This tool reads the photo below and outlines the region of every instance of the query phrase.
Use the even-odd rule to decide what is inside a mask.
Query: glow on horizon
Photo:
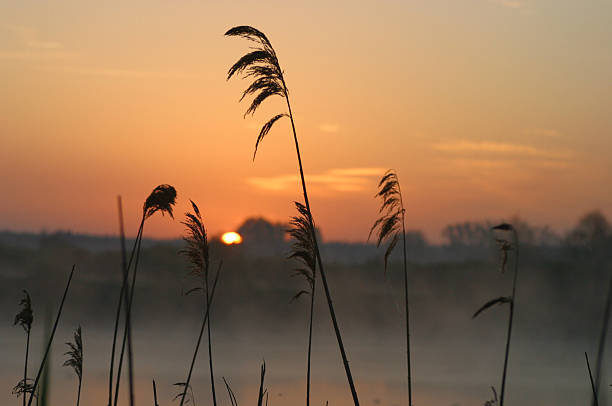
[[[178,189],[177,221],[157,217],[147,224],[145,235],[171,238],[182,234],[181,214],[189,209],[189,198],[199,202],[211,234],[239,226],[247,217],[262,216],[274,222],[286,222],[294,213],[292,201],[302,198],[290,123],[280,121],[264,139],[253,162],[253,147],[262,124],[284,107],[280,99],[268,99],[254,116],[242,117],[247,106],[237,101],[248,82],[224,80],[228,68],[244,53],[248,44],[224,38],[223,33],[234,25],[251,24],[267,33],[277,52],[287,78],[313,214],[327,241],[365,241],[378,209],[373,197],[380,174],[390,167],[397,171],[405,196],[408,228],[423,230],[430,241],[437,241],[445,225],[466,220],[497,219],[517,215],[531,223],[567,230],[585,213],[596,208],[612,218],[612,136],[612,91],[612,54],[610,50],[612,2],[596,2],[588,7],[572,0],[385,1],[378,3],[315,0],[307,3],[281,2],[80,2],[56,0],[50,8],[35,2],[0,2],[0,73],[4,87],[0,95],[0,169],[5,197],[0,200],[0,229],[31,231],[63,229],[81,233],[116,234],[115,195],[123,195],[127,230],[137,230],[141,205],[154,186],[166,182]]]

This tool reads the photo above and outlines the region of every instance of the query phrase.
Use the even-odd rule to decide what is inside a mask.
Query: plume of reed
[[[54,337],[62,312],[63,308],[67,295],[71,282],[75,269],[75,265],[73,265],[68,279],[66,287],[61,300],[56,319],[47,343],[46,349],[31,390],[29,399],[27,405],[31,406],[41,375],[45,367],[46,361],[49,355],[50,350]]]
[[[501,391],[499,399],[499,405],[503,406],[504,402],[505,389],[510,346],[515,304],[518,271],[519,249],[518,235],[515,228],[510,223],[502,223],[492,228],[492,231],[503,232],[508,232],[512,234],[512,242],[504,238],[497,238],[496,241],[501,254],[500,265],[500,271],[503,273],[508,260],[508,252],[514,251],[514,270],[512,290],[511,296],[507,297],[502,296],[491,300],[486,303],[474,313],[473,318],[477,317],[481,313],[497,304],[509,304],[509,317],[505,351],[501,387]]]
[[[316,258],[313,237],[317,231],[311,229],[312,220],[308,211],[304,205],[298,202],[294,202],[299,215],[291,218],[289,223],[290,227],[288,232],[292,240],[292,251],[289,257],[295,259],[300,262],[302,266],[294,270],[293,276],[300,276],[304,278],[307,283],[307,289],[303,289],[297,292],[290,301],[297,300],[300,296],[305,294],[310,296],[310,309],[308,339],[307,364],[306,391],[306,406],[310,405],[310,388],[312,337],[316,277]]]
[[[30,336],[31,328],[33,321],[33,313],[31,303],[31,299],[29,293],[24,289],[23,291],[24,295],[19,304],[21,308],[20,312],[15,316],[14,325],[20,325],[24,330],[26,334],[26,347],[24,367],[24,374],[23,378],[13,389],[13,394],[18,396],[23,395],[23,405],[26,406],[26,393],[29,393],[32,386],[28,381],[27,374],[29,352]]]
[[[484,405],[485,406],[498,406],[498,400],[497,393],[494,387],[492,385],[491,388],[493,394],[493,398],[490,400],[485,402]]]
[[[185,385],[183,393],[182,393],[180,406],[184,406],[183,405],[186,399],[186,393],[191,381],[191,378],[199,349],[204,331],[205,326],[209,320],[210,308],[212,304],[218,280],[222,266],[222,263],[220,263],[214,278],[213,282],[210,296],[207,302],[206,311],[205,315],[203,319],[201,327],[192,359],[186,380],[184,381]]]
[[[191,403],[195,406],[196,403],[194,394],[193,389],[191,385],[184,382],[178,382],[173,384],[173,385],[184,389],[180,389],[180,392],[173,397],[173,401],[176,401],[177,399],[181,399],[181,404],[185,403],[186,404]]]
[[[187,235],[183,238],[187,246],[178,252],[187,257],[191,265],[190,274],[199,278],[202,282],[202,287],[205,293],[205,303],[208,304],[210,298],[209,277],[209,271],[210,255],[206,229],[199,208],[194,202],[190,200],[193,209],[193,213],[186,212],[186,220],[182,222],[186,227]],[[211,383],[211,389],[213,402],[213,406],[217,406],[216,393],[214,379],[211,333],[211,321],[209,316],[207,326],[209,367]]]
[[[405,227],[405,210],[402,197],[400,184],[396,172],[390,169],[382,177],[378,184],[378,191],[374,198],[380,198],[381,204],[379,211],[380,216],[374,223],[369,232],[368,241],[374,232],[376,236],[377,248],[383,244],[387,244],[384,256],[384,272],[386,273],[388,266],[388,260],[393,250],[401,237],[403,245],[403,263],[404,285],[405,310],[406,349],[407,371],[408,399],[408,405],[412,406],[411,352],[410,347],[409,299],[408,284],[408,280]]]
[[[77,376],[78,380],[78,386],[77,401],[76,405],[79,406],[82,382],[83,360],[83,348],[82,339],[81,328],[80,324],[74,333],[74,342],[66,342],[66,344],[69,348],[69,351],[65,352],[64,355],[68,355],[68,359],[64,362],[63,366],[71,367],[74,371]]]
[[[246,78],[252,79],[251,85],[243,92],[241,100],[247,96],[253,95],[251,103],[244,116],[255,113],[262,102],[272,96],[279,96],[286,101],[287,111],[274,116],[263,126],[257,138],[255,146],[254,159],[259,145],[277,121],[284,117],[288,117],[291,123],[301,181],[305,207],[310,215],[312,232],[314,233],[314,225],[312,221],[312,213],[308,197],[297,135],[288,92],[283,72],[276,53],[269,40],[264,33],[250,26],[236,26],[227,31],[224,35],[244,38],[254,43],[252,51],[243,56],[229,69],[227,77],[228,81],[233,75],[242,74]],[[359,406],[359,402],[337,320],[318,245],[316,234],[313,234],[313,239],[316,258],[328,305],[345,372],[355,406]]]
[[[116,314],[115,325],[111,355],[111,363],[109,377],[109,406],[110,406],[113,394],[112,388],[113,370],[117,333],[122,304],[126,312],[123,337],[117,372],[117,376],[114,397],[114,405],[117,406],[121,372],[126,345],[126,342],[131,341],[131,333],[130,328],[132,303],[134,295],[137,272],[144,226],[145,221],[157,212],[166,213],[173,219],[173,207],[175,204],[177,194],[175,188],[170,185],[162,184],[156,187],[147,198],[143,206],[142,216],[136,239],[131,252],[129,262],[124,267],[124,279],[122,285]],[[132,273],[131,288],[128,282],[128,274],[134,259],[134,268]],[[130,343],[128,346],[128,353],[131,353]],[[122,246],[124,246],[124,237],[122,237]],[[125,260],[125,256],[121,257]]]

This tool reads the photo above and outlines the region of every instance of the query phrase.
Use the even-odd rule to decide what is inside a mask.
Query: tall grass
[[[210,256],[207,232],[198,206],[192,200],[191,202],[193,213],[186,213],[186,220],[182,222],[186,227],[187,231],[187,235],[183,238],[187,247],[178,252],[187,257],[191,264],[190,269],[190,274],[199,278],[202,284],[202,287],[189,290],[188,292],[192,292],[198,289],[203,289],[205,293],[206,314],[208,314],[208,321],[207,326],[209,366],[213,406],[217,406],[213,366],[211,332],[211,324],[209,308],[211,299],[209,282],[210,270]]]
[[[406,246],[405,217],[405,210],[402,197],[400,184],[394,170],[388,170],[379,181],[377,194],[374,196],[381,199],[381,206],[379,210],[380,217],[375,221],[368,236],[368,241],[374,231],[377,235],[377,248],[383,243],[388,243],[384,257],[384,269],[386,274],[388,263],[388,259],[399,240],[401,231],[401,237],[403,244],[403,263],[404,285],[405,309],[406,349],[407,365],[408,405],[412,406],[411,354],[410,349],[409,295],[408,290],[408,280]]]
[[[243,93],[241,100],[247,96],[253,96],[252,102],[244,115],[253,114],[265,99],[275,95],[282,97],[286,101],[287,111],[273,117],[263,125],[255,144],[254,159],[259,145],[277,121],[285,117],[289,118],[291,123],[305,205],[308,212],[312,230],[315,253],[335,333],[353,400],[355,406],[359,406],[359,402],[351,371],[338,324],[319,249],[310,207],[294,119],[289,98],[289,93],[277,55],[269,40],[264,33],[250,26],[237,26],[227,31],[224,35],[242,37],[256,44],[253,50],[242,57],[229,69],[227,78],[228,80],[235,75],[243,73],[245,78],[252,78],[253,82]]]
[[[591,370],[588,355],[586,351],[585,353],[585,357],[587,369],[588,374],[591,386],[593,396],[593,400],[594,406],[599,406],[598,398],[597,394],[597,390],[593,377]]]
[[[506,342],[500,395],[499,400],[500,406],[503,406],[505,392],[507,371],[514,314],[517,283],[519,252],[519,245],[518,236],[515,228],[511,224],[503,223],[492,228],[493,231],[512,234],[512,242],[504,238],[496,238],[499,247],[501,256],[501,272],[503,273],[508,260],[508,253],[514,250],[514,271],[512,289],[512,294],[508,297],[501,297],[490,300],[486,303],[474,313],[473,318],[475,318],[484,311],[497,304],[509,304],[510,308]]]
[[[31,406],[37,387],[45,366],[59,321],[62,313],[63,308],[68,292],[72,279],[75,269],[75,265],[73,265],[63,294],[55,321],[50,335],[48,339],[45,352],[32,387],[29,399],[27,405]]]
[[[310,399],[312,336],[315,293],[316,271],[316,258],[313,237],[316,231],[311,229],[312,220],[309,212],[303,204],[295,202],[298,215],[291,218],[288,232],[293,241],[292,246],[292,252],[289,257],[297,260],[302,263],[303,267],[295,269],[293,276],[302,276],[306,281],[309,289],[303,289],[297,292],[292,299],[292,301],[297,300],[300,296],[305,294],[310,296],[310,310],[308,336],[307,367],[306,388],[306,406],[310,405]]]
[[[66,344],[70,349],[63,355],[67,355],[70,357],[64,362],[63,366],[72,367],[78,379],[78,387],[77,400],[76,405],[79,406],[80,402],[81,389],[82,385],[83,359],[83,347],[81,330],[81,326],[79,325],[74,334],[74,342],[67,342]]]
[[[161,184],[155,188],[147,198],[143,206],[143,210],[140,225],[137,234],[130,256],[129,262],[125,265],[125,255],[122,254],[124,264],[123,269],[123,279],[119,297],[115,320],[109,372],[109,394],[108,405],[112,405],[113,395],[112,385],[113,381],[115,353],[119,322],[122,305],[125,310],[125,323],[115,389],[114,404],[116,406],[118,401],[119,386],[121,375],[121,371],[127,339],[130,338],[131,333],[128,327],[130,323],[129,317],[131,313],[131,309],[136,279],[137,269],[141,246],[143,232],[145,221],[159,211],[163,214],[167,212],[172,219],[173,217],[173,209],[176,199],[176,191],[174,187],[166,184]],[[134,267],[132,278],[131,289],[129,288],[128,277],[132,262],[135,257]],[[128,347],[128,353],[132,350]],[[123,247],[122,253],[126,252]],[[124,247],[124,241],[121,246]]]
[[[603,357],[605,350],[606,339],[608,332],[608,328],[611,310],[612,310],[612,278],[611,276],[609,283],[607,298],[604,309],[604,314],[598,347],[596,368],[595,375],[595,387],[592,400],[592,406],[598,406],[598,397],[601,380],[601,370],[603,362]]]
[[[31,304],[31,299],[29,293],[24,289],[23,291],[24,295],[19,304],[22,308],[20,312],[15,316],[14,325],[19,324],[24,330],[26,334],[26,346],[24,366],[24,373],[23,378],[13,389],[13,393],[23,397],[23,405],[26,406],[26,394],[32,392],[33,386],[28,381],[27,375],[31,327],[33,322],[33,312]]]

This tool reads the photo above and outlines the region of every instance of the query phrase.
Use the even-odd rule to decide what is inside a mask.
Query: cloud
[[[339,129],[339,128],[337,125],[326,123],[319,125],[319,130],[326,133],[337,133]]]
[[[489,0],[489,1],[500,5],[507,8],[518,9],[523,8],[525,5],[524,1],[516,0]]]
[[[55,71],[81,75],[93,76],[114,77],[141,78],[194,78],[199,76],[197,74],[193,74],[181,72],[159,71],[134,70],[124,69],[102,68],[82,67],[58,66],[48,66],[40,68],[49,71]]]
[[[29,27],[13,25],[7,25],[3,27],[8,31],[24,46],[31,49],[40,50],[57,50],[62,48],[62,44],[56,41],[44,40],[39,38],[38,35],[37,30]]]
[[[481,142],[467,141],[459,141],[455,142],[447,142],[431,144],[434,150],[451,153],[487,153],[503,155],[513,155],[554,159],[568,159],[572,157],[571,152],[554,151],[547,149],[540,149],[530,145],[504,143],[485,141]]]
[[[552,129],[533,128],[535,129],[528,129],[523,131],[524,134],[528,136],[549,137],[557,137],[561,136],[561,133],[556,130]]]
[[[360,168],[337,168],[331,169],[322,173],[308,175],[307,182],[316,187],[322,187],[328,190],[339,192],[358,192],[364,190],[372,180],[372,178],[376,178],[384,173],[385,169],[374,167],[364,167]],[[293,187],[299,187],[300,181],[299,176],[295,175],[276,175],[278,176],[258,177],[252,177],[247,179],[248,183],[257,188],[269,191],[280,191],[287,190]]]

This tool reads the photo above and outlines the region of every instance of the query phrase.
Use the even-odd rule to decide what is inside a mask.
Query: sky
[[[313,214],[325,240],[365,241],[379,204],[374,198],[378,179],[388,167],[397,170],[406,204],[407,229],[421,229],[435,242],[445,224],[467,220],[500,219],[517,215],[532,223],[567,231],[585,211],[599,209],[612,218],[612,23],[612,2],[605,0],[426,0],[365,2],[213,1],[170,0],[25,2],[0,1],[0,189],[0,228],[19,231],[64,230],[97,234],[117,234],[116,196],[123,197],[127,229],[136,232],[144,199],[157,184],[168,183],[179,191],[175,220],[159,216],[146,223],[145,236],[164,238],[179,236],[190,198],[199,204],[211,235],[237,228],[247,216],[263,216],[274,221],[286,221],[294,212],[292,201],[302,199],[290,123],[278,121],[252,160],[255,141],[262,123],[285,109],[282,98],[269,98],[254,116],[242,117],[249,104],[238,100],[248,81],[226,78],[227,69],[248,50],[249,42],[222,34],[235,25],[252,25],[269,35],[284,70],[296,123]]]

